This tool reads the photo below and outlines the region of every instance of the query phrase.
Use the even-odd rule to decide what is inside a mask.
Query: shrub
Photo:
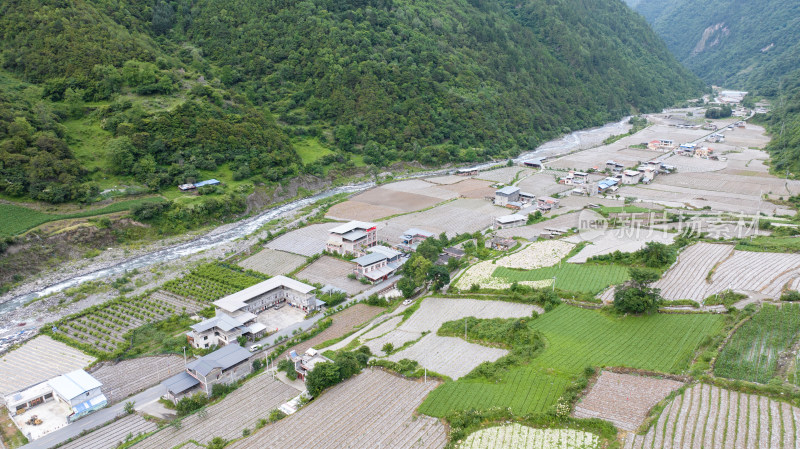
[[[790,290],[783,293],[780,298],[781,301],[800,301],[800,292],[799,292],[795,290]]]

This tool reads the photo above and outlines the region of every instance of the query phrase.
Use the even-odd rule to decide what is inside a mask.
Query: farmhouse
[[[585,172],[570,171],[564,179],[564,183],[567,185],[583,185],[587,183],[589,174]]]
[[[544,158],[538,158],[534,159],[523,161],[523,165],[527,167],[538,168],[544,168]]]
[[[519,214],[513,214],[497,217],[495,220],[495,229],[511,228],[525,225],[527,221],[527,217],[523,215]]]
[[[329,237],[326,246],[326,250],[342,254],[348,254],[361,255],[364,249],[373,246],[377,244],[377,229],[375,224],[366,222],[356,221],[352,221],[336,227],[329,230]]]
[[[217,309],[217,314],[221,311],[235,318],[245,314],[256,314],[279,303],[287,302],[292,306],[307,312],[318,309],[318,302],[313,292],[316,287],[279,275],[213,302],[213,304]]]
[[[699,147],[701,148],[697,148],[694,152],[694,157],[698,158],[707,159],[712,156],[713,152],[713,149],[706,147]]]
[[[558,209],[560,202],[560,200],[550,197],[540,197],[537,202],[537,208],[541,211],[545,211],[543,212],[549,211],[553,209]]]
[[[514,247],[518,243],[514,239],[498,237],[495,237],[489,242],[491,249],[505,251],[509,250]]]
[[[63,405],[54,409],[65,414],[63,415],[68,422],[72,422],[107,405],[107,399],[101,390],[102,384],[84,370],[76,370],[51,379],[5,397],[6,406],[11,414],[25,416],[30,415],[29,410],[37,406],[53,401],[57,401]],[[31,414],[37,414],[34,410]]]
[[[646,164],[648,165],[643,165],[637,168],[637,170],[642,176],[641,181],[646,184],[650,184],[658,173],[658,169],[654,166],[650,164]]]
[[[286,357],[294,364],[294,368],[299,378],[304,381],[309,372],[311,372],[318,363],[332,362],[333,361],[317,352],[314,348],[310,348],[302,355],[298,355],[293,349]]]
[[[212,346],[224,346],[231,343],[235,343],[240,336],[244,336],[250,339],[255,339],[260,337],[266,332],[266,326],[255,321],[256,315],[246,312],[241,314],[234,318],[224,313],[220,312],[216,316],[191,326],[191,330],[186,334],[189,345],[195,348],[208,348]]]
[[[167,389],[166,397],[176,403],[179,399],[197,388],[209,395],[214,384],[230,384],[244,377],[252,372],[252,365],[250,361],[251,353],[237,344],[231,344],[187,364],[185,371],[169,378],[162,383]]]
[[[598,186],[597,189],[598,193],[602,193],[610,189],[615,189],[619,183],[618,179],[612,177],[608,177],[598,182]]]
[[[355,259],[351,262],[355,263],[354,272],[357,279],[365,278],[372,282],[380,280],[384,280],[396,272],[403,262],[400,253],[389,248],[385,247],[375,247],[375,251]]]
[[[382,245],[378,245],[368,249],[368,253],[377,253],[386,256],[388,263],[391,263],[400,261],[403,253],[394,249]]]
[[[637,184],[641,181],[642,177],[642,173],[638,171],[632,170],[626,170],[623,172],[622,183],[624,185],[630,185]]]
[[[512,186],[507,186],[500,189],[495,192],[495,197],[494,204],[500,206],[505,206],[509,203],[514,202],[518,202],[519,198],[520,188]]]
[[[416,228],[411,228],[406,230],[400,238],[401,242],[400,247],[405,250],[410,251],[414,251],[419,244],[426,239],[434,236],[434,233]]]
[[[443,250],[443,253],[448,256],[454,258],[459,259],[463,258],[466,254],[464,250],[459,248],[453,247],[448,247]]]
[[[606,169],[610,170],[614,172],[619,172],[623,170],[624,169],[624,165],[613,160],[608,160],[606,163]]]

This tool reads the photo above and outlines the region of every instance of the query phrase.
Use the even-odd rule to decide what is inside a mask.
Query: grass
[[[177,353],[181,351],[186,344],[186,338],[184,334],[196,321],[185,315],[175,315],[167,319],[154,323],[144,325],[134,330],[132,334],[132,344],[125,354],[125,358],[133,358],[141,356],[168,353]]]
[[[10,449],[14,449],[26,445],[29,441],[19,429],[12,422],[8,410],[3,406],[0,410],[0,438],[5,446]]]
[[[543,335],[547,344],[545,350],[529,364],[512,368],[496,382],[483,379],[463,379],[445,384],[431,393],[419,409],[422,413],[440,417],[451,411],[495,407],[511,407],[514,413],[520,415],[547,411],[566,390],[567,386],[588,366],[624,366],[660,372],[681,373],[688,368],[695,351],[707,337],[719,331],[723,325],[723,317],[709,314],[688,314],[684,315],[660,314],[637,317],[614,317],[601,312],[562,305],[530,322],[529,326]]]
[[[315,137],[306,137],[304,138],[300,138],[293,140],[292,145],[300,157],[304,165],[312,163],[325,156],[334,152],[327,148]]]
[[[751,239],[741,239],[734,249],[738,250],[760,252],[770,252],[793,253],[800,252],[800,237],[784,236],[785,237],[762,236],[757,236]]]
[[[620,265],[608,264],[579,264],[563,263],[558,265],[531,270],[517,270],[504,267],[498,267],[493,274],[494,277],[506,279],[513,282],[550,280],[556,277],[556,288],[565,291],[571,291],[596,294],[611,285],[622,283],[629,279],[628,268]]]
[[[113,137],[112,134],[102,129],[100,123],[86,118],[81,119],[69,120],[63,123],[67,131],[66,136],[68,144],[76,159],[86,168],[90,171],[96,170],[105,171],[108,165],[108,154],[106,148],[106,143]]]
[[[767,383],[775,375],[779,354],[787,350],[795,342],[800,331],[800,304],[785,304],[780,308],[770,305],[765,305],[752,319],[741,326],[721,351],[714,368],[715,375],[722,377],[763,383]]]
[[[17,235],[25,232],[35,227],[45,223],[58,220],[90,217],[125,211],[129,210],[138,205],[147,202],[160,202],[165,200],[160,197],[148,197],[144,198],[116,202],[100,208],[92,209],[66,214],[49,214],[34,210],[24,206],[4,204],[0,204],[0,237],[5,237]]]

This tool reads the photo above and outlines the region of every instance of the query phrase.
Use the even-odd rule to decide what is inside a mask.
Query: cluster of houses
[[[534,207],[543,212],[547,212],[558,207],[559,200],[551,197],[540,197],[537,199],[535,195],[530,193],[524,192],[518,187],[512,186],[506,186],[494,192],[493,203],[498,206],[504,207],[515,210],[519,210],[528,207]]]

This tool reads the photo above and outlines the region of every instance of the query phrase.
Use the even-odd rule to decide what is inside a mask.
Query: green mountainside
[[[676,57],[695,73],[709,83],[731,88],[744,89],[772,99],[773,111],[769,116],[762,119],[773,138],[767,149],[772,155],[772,165],[777,174],[793,173],[800,176],[800,2],[793,0],[766,0],[755,2],[736,0],[627,0],[629,4],[645,17]]]
[[[642,0],[634,6],[647,20],[677,58],[708,83],[746,89],[759,89],[773,92],[778,86],[781,77],[800,67],[800,2],[793,0],[770,0],[752,1],[730,0]]]
[[[656,110],[699,92],[703,83],[678,64],[644,20],[618,0],[531,0],[526,2],[467,0],[310,0],[306,1],[256,0],[10,0],[0,6],[0,195],[37,199],[49,202],[90,201],[100,191],[123,185],[156,191],[214,175],[226,181],[274,184],[302,173],[331,177],[364,164],[384,166],[397,161],[419,161],[429,166],[512,156],[565,132],[610,121],[632,112]]]

